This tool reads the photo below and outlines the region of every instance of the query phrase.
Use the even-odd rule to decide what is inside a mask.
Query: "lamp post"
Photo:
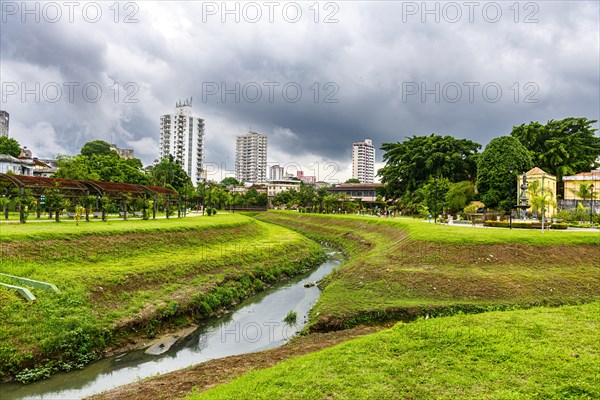
[[[514,209],[512,202],[513,204],[513,170],[512,165],[509,169],[511,183],[509,195],[510,195],[511,201],[509,208],[509,228],[512,229],[512,217],[513,207]]]
[[[594,199],[594,187],[592,183],[590,186],[590,223],[592,226],[593,222],[593,217]]]

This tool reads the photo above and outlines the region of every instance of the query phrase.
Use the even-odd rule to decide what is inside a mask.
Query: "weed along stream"
[[[103,359],[86,367],[82,370],[56,374],[48,379],[28,384],[4,384],[0,386],[1,400],[30,399],[78,399],[152,376],[180,369],[212,359],[258,351],[282,345],[306,325],[308,318],[308,313],[320,295],[320,288],[305,283],[319,281],[344,261],[338,252],[329,252],[326,261],[313,271],[281,283],[249,298],[239,304],[228,313],[205,321],[192,333],[176,341],[167,337],[149,348],[125,353]],[[297,316],[295,323],[283,322],[291,312],[295,312]]]

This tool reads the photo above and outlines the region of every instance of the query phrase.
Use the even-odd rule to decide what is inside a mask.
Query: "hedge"
[[[513,221],[512,226],[513,228],[530,229],[541,229],[542,225],[540,222],[517,222]],[[483,226],[494,227],[499,227],[506,228],[510,227],[510,223],[507,221],[486,221]],[[562,223],[546,223],[544,228],[551,229],[567,229],[568,224]]]

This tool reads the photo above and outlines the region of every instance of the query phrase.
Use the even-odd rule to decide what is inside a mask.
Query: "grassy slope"
[[[340,245],[351,255],[351,261],[325,279],[323,293],[312,312],[311,330],[327,330],[390,319],[409,320],[421,315],[449,315],[459,310],[471,312],[538,305],[574,304],[593,301],[600,298],[600,237],[599,233],[550,231],[543,234],[539,231],[490,229],[440,226],[409,219],[390,220],[367,217],[313,215],[284,212],[271,212],[260,215],[260,219],[292,228],[316,239]]]
[[[80,221],[78,226],[71,220],[66,220],[58,224],[51,222],[31,222],[24,224],[0,224],[0,242],[11,242],[23,240],[32,240],[81,237],[91,234],[97,235],[133,232],[149,232],[181,230],[211,228],[217,225],[241,225],[247,223],[247,219],[241,217],[237,214],[220,213],[213,218],[206,218],[198,216],[186,218],[177,218],[150,220],[132,219],[125,221],[121,220],[95,221],[88,222]]]
[[[393,398],[398,399],[524,399],[590,399],[600,397],[600,386],[597,381],[600,368],[598,337],[598,325],[600,321],[600,303],[586,305],[487,313],[476,315],[462,315],[418,321],[409,324],[399,323],[394,328],[343,343],[334,347],[287,361],[269,369],[252,372],[222,386],[190,396],[189,400],[246,398],[331,399]]]
[[[28,224],[24,226],[2,226],[2,255],[1,272],[55,283],[61,291],[60,295],[34,291],[39,300],[33,304],[26,303],[13,292],[0,290],[0,319],[5,322],[0,326],[0,376],[8,376],[21,370],[24,366],[41,365],[48,361],[63,358],[64,369],[79,366],[91,360],[98,351],[119,341],[119,331],[131,332],[140,329],[150,336],[154,335],[164,320],[186,325],[187,317],[202,318],[224,305],[234,302],[284,275],[291,275],[321,259],[322,253],[318,245],[292,231],[237,215],[220,214],[215,217],[193,218],[178,220],[116,222],[104,224]]]

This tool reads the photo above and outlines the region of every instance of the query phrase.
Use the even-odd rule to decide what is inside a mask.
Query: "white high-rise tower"
[[[9,125],[9,113],[3,110],[0,110],[0,136],[3,136],[8,137]]]
[[[182,102],[177,102],[174,114],[167,114],[160,117],[160,134],[159,155],[161,159],[165,157],[172,156],[175,162],[181,165],[184,170],[191,179],[192,183],[196,186],[202,181],[203,175],[204,149],[204,138],[205,130],[204,119],[192,116],[192,99]]]
[[[253,132],[250,132],[246,135],[236,137],[236,178],[241,182],[263,182],[267,181],[267,136]]]
[[[362,183],[373,183],[375,174],[374,166],[375,160],[375,149],[371,140],[366,138],[364,142],[357,142],[353,143],[353,152],[352,178],[357,179]]]

